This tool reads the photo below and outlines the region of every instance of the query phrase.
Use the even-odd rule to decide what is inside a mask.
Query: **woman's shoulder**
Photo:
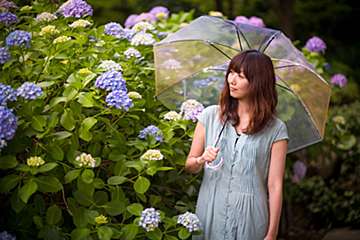
[[[214,116],[218,115],[219,111],[219,105],[212,105],[208,106],[199,114],[198,119],[200,122],[204,123],[209,120],[214,118]]]

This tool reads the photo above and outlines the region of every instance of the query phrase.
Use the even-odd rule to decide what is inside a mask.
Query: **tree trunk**
[[[295,1],[297,0],[271,0],[271,3],[276,14],[279,20],[281,28],[286,35],[291,39],[295,38],[294,37],[294,9]]]

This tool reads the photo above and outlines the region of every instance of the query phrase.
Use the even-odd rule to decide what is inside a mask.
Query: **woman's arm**
[[[266,235],[265,240],[275,240],[277,236],[278,232],[279,223],[281,214],[282,202],[283,178],[285,170],[285,165],[287,149],[288,144],[287,140],[281,140],[272,144],[269,171],[268,180],[269,202],[269,221],[268,230]]]
[[[186,161],[185,166],[185,170],[191,173],[198,173],[202,168],[204,161],[202,161],[201,157],[204,151],[205,139],[205,129],[203,125],[199,122],[198,122],[195,129],[192,143],[191,148]]]

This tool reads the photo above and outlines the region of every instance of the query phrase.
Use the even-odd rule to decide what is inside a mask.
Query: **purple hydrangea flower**
[[[17,92],[17,96],[20,96],[27,100],[33,100],[39,98],[43,93],[42,88],[33,83],[29,82],[25,82],[16,90]]]
[[[126,83],[122,76],[122,73],[117,71],[107,71],[98,77],[95,82],[95,86],[101,89],[108,91],[113,91],[118,90],[122,91],[127,92]]]
[[[316,36],[315,36],[311,38],[306,42],[305,48],[311,52],[319,52],[324,53],[326,48],[326,45],[324,41],[320,38]]]
[[[57,12],[60,12],[65,18],[70,17],[81,18],[87,16],[92,16],[93,14],[93,10],[92,8],[86,1],[82,0],[68,0],[68,1],[61,5]]]
[[[338,73],[339,74],[334,74],[331,78],[331,83],[335,85],[338,85],[340,87],[344,87],[347,83],[347,79],[345,75]]]
[[[237,16],[234,20],[235,23],[246,24],[247,24],[258,27],[265,27],[265,25],[262,19],[258,17],[254,16],[248,18],[244,16]]]
[[[0,64],[3,64],[6,63],[9,59],[10,61],[11,55],[7,48],[3,47],[0,47]]]
[[[18,22],[18,19],[16,15],[12,13],[8,12],[2,12],[4,13],[0,13],[0,22],[4,24],[6,26],[8,26],[14,24]]]
[[[16,91],[11,87],[7,85],[0,83],[0,105],[2,106],[6,106],[7,102],[10,101],[16,101],[17,97],[16,96]]]
[[[15,9],[17,8],[17,5],[14,3],[10,1],[4,0],[0,0],[0,9],[3,9],[8,11],[9,10],[12,8]]]
[[[129,16],[128,16],[124,24],[124,25],[126,28],[130,28],[136,24],[137,23],[136,20],[138,16],[139,15],[133,14]]]
[[[180,111],[181,110],[180,114],[182,114],[184,119],[188,120],[192,120],[193,122],[197,121],[197,118],[200,113],[204,110],[204,106],[196,100],[190,99],[182,103],[181,107]]]
[[[257,27],[265,27],[265,25],[262,19],[258,17],[254,16],[253,16],[249,18],[249,24]]]
[[[153,125],[149,125],[149,126],[140,131],[139,135],[137,136],[141,139],[145,139],[150,136],[152,136],[154,137],[156,141],[161,142],[163,141],[163,135],[160,129],[157,127]]]
[[[112,106],[119,109],[123,109],[127,112],[129,108],[133,106],[132,100],[129,97],[125,91],[120,90],[116,90],[111,92],[106,96],[106,100],[107,105]]]
[[[131,29],[125,28],[124,31],[125,38],[130,41],[131,41],[133,37],[136,33],[133,29]]]
[[[305,177],[307,169],[306,165],[301,161],[298,160],[294,163],[293,168],[293,172],[292,181],[297,183],[299,182]]]
[[[243,16],[237,16],[234,20],[235,23],[239,23],[250,24],[248,23],[249,19],[247,17]]]
[[[17,127],[17,119],[16,117],[11,110],[3,106],[0,106],[0,141],[2,142],[1,146],[6,146],[6,140],[10,140],[14,137]]]
[[[142,57],[141,56],[141,53],[136,49],[131,47],[127,49],[124,53],[124,54],[127,60],[128,59],[129,59],[133,57],[138,58]]]
[[[195,214],[188,212],[185,213],[178,216],[177,223],[181,224],[182,225],[190,232],[196,231],[200,230],[200,222],[199,218]]]
[[[155,208],[146,208],[146,209],[142,211],[139,223],[138,222],[139,226],[143,227],[147,232],[152,231],[156,228],[157,228],[161,220],[160,217],[160,213],[159,211],[154,209]]]
[[[151,9],[149,13],[154,15],[157,19],[167,19],[169,14],[169,10],[165,7],[161,6],[156,6]]]
[[[16,30],[12,32],[6,37],[6,45],[10,47],[15,46],[21,46],[30,47],[31,35],[30,33],[25,31],[20,30]]]
[[[142,13],[136,17],[135,22],[136,22],[135,24],[142,21],[150,22],[154,22],[156,21],[156,17],[152,14],[148,13]]]
[[[10,234],[6,231],[4,231],[0,233],[0,240],[16,240],[16,237]],[[0,148],[1,150],[1,145]]]
[[[211,76],[205,79],[203,79],[197,80],[193,82],[193,86],[197,88],[203,88],[207,87],[214,82],[221,80],[222,80],[222,78]]]

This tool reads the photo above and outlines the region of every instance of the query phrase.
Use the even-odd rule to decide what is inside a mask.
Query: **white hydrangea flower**
[[[180,62],[174,59],[170,59],[166,60],[166,61],[162,63],[162,66],[167,69],[172,70],[180,69],[182,67]]]
[[[59,36],[61,37],[56,37],[58,38],[54,39],[53,44],[63,43],[71,40],[71,37],[65,36]]]
[[[163,117],[165,120],[172,121],[177,121],[181,119],[181,114],[180,114],[175,111],[170,111],[163,116]]]
[[[155,161],[161,160],[163,159],[163,155],[161,154],[160,150],[152,149],[148,150],[140,157],[140,160],[144,160]]]
[[[132,30],[136,32],[136,33],[141,32],[151,31],[155,29],[155,28],[151,23],[143,21],[136,23],[132,28]]]
[[[126,58],[126,59],[130,59],[132,57],[139,58],[141,57],[141,53],[136,49],[131,47],[127,49],[124,53],[124,54]]]
[[[178,218],[177,223],[178,223],[184,226],[190,232],[196,231],[200,230],[200,222],[197,216],[197,215],[194,214],[187,211],[187,212],[178,216]]]
[[[92,25],[92,23],[86,20],[80,19],[76,21],[69,25],[69,27],[74,28],[85,28]]]
[[[152,35],[148,33],[140,32],[136,34],[135,34],[131,40],[131,45],[135,46],[144,45],[152,45],[156,42]]]
[[[128,92],[128,94],[129,98],[134,99],[142,99],[142,97],[138,92],[132,91],[130,92]]]
[[[54,20],[57,19],[56,15],[53,14],[48,12],[45,12],[38,14],[35,19],[38,22],[49,22]]]
[[[46,163],[45,162],[41,157],[34,156],[36,157],[31,157],[27,159],[27,165],[31,167],[38,167]]]
[[[41,29],[40,33],[39,34],[40,36],[49,35],[54,35],[60,33],[60,31],[56,29],[57,28],[53,25],[48,25],[42,28]]]
[[[158,226],[161,221],[160,215],[160,211],[153,208],[147,208],[142,211],[139,223],[137,224],[146,230],[147,232],[155,230]]]
[[[96,165],[96,161],[90,154],[82,153],[81,155],[76,157],[76,161],[80,167],[89,167],[94,168]]]
[[[123,70],[120,64],[119,64],[112,60],[102,60],[100,64],[98,65],[98,69],[105,71],[118,71],[122,72]]]

